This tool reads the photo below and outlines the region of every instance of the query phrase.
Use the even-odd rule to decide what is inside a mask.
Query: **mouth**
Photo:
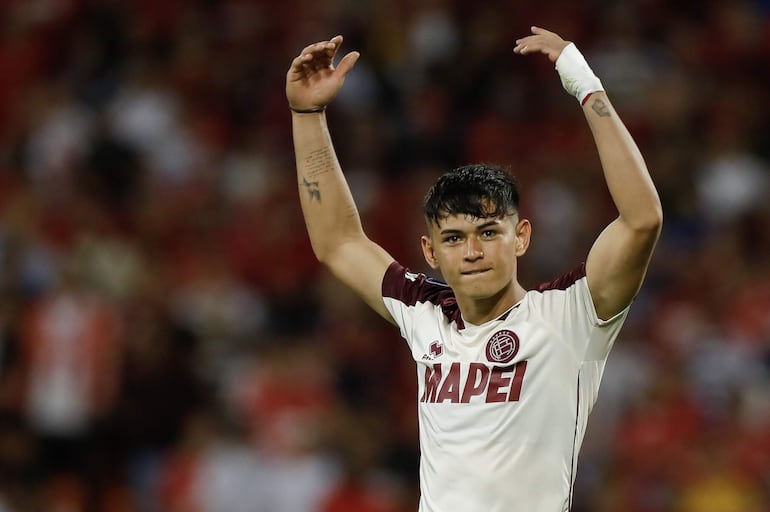
[[[478,275],[488,272],[491,269],[475,269],[477,270],[473,270],[463,271],[462,270],[461,275],[469,276]]]

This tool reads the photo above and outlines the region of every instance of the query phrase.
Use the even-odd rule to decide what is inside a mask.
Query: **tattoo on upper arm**
[[[310,178],[314,178],[326,173],[333,169],[334,160],[332,151],[328,148],[321,148],[310,153],[305,160],[305,166],[307,170],[307,174]],[[306,188],[311,201],[314,200],[321,202],[320,181],[310,181],[303,176],[302,186]]]
[[[592,109],[601,117],[609,117],[610,113],[609,109],[605,102],[602,99],[598,98],[593,101],[592,105]]]

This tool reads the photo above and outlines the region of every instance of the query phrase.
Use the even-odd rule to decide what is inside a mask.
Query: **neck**
[[[466,298],[457,297],[458,306],[461,312],[464,321],[477,325],[496,319],[511,308],[522,299],[527,292],[516,280],[512,284],[493,296],[481,299],[465,297]]]

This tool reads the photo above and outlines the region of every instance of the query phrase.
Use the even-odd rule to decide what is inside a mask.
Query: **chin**
[[[478,301],[491,299],[497,297],[500,293],[492,292],[478,291],[480,292],[466,294],[466,296],[473,300]]]
[[[473,300],[483,300],[491,298],[501,294],[504,290],[505,286],[489,284],[487,285],[479,283],[479,284],[460,286],[454,288],[455,294],[460,294]]]

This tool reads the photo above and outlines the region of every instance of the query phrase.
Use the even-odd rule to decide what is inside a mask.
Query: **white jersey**
[[[395,261],[386,272],[382,287],[384,302],[409,346],[417,365],[420,442],[420,512],[557,512],[570,510],[578,455],[589,414],[595,402],[607,355],[626,317],[627,309],[606,322],[597,317],[587,285],[584,265],[557,280],[527,292],[524,298],[501,317],[478,326],[463,322],[451,287],[420,274],[413,274]]]

